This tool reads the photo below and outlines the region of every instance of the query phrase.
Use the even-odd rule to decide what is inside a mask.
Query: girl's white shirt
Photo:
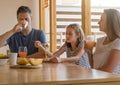
[[[96,50],[93,56],[94,63],[93,66],[95,68],[100,68],[105,65],[108,59],[110,53],[112,49],[115,49],[120,50],[120,38],[115,39],[115,40],[108,44],[104,45],[103,44],[104,41],[106,37],[101,37],[103,38],[99,38],[97,41],[96,48]]]

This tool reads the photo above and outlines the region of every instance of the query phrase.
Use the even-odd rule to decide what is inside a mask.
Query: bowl
[[[43,60],[43,59],[38,58],[40,59],[31,58],[30,57],[29,62],[32,66],[36,66],[42,64]]]
[[[8,59],[9,58],[0,58],[0,65],[5,65],[7,63]]]

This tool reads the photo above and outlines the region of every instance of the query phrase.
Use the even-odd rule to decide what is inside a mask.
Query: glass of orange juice
[[[25,58],[27,55],[27,47],[25,46],[21,46],[20,48],[19,46],[18,53],[21,58]]]
[[[86,43],[89,48],[91,48],[95,46],[95,39],[94,35],[88,35],[86,38]]]

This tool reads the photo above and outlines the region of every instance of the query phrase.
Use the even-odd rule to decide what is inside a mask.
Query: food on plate
[[[43,59],[40,59],[30,58],[29,61],[30,64],[34,66],[38,65],[42,63]]]
[[[8,58],[7,55],[0,53],[0,58]]]
[[[28,58],[19,58],[17,62],[17,64],[22,65],[27,65],[29,63],[27,59]]]
[[[43,59],[38,59],[32,58],[26,59],[28,58],[19,58],[17,62],[18,65],[24,65],[31,64],[32,66],[36,66],[42,63]]]

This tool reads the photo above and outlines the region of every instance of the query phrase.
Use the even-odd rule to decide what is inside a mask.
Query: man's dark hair
[[[17,17],[19,13],[29,13],[31,15],[32,14],[30,8],[26,6],[20,6],[17,11]]]

